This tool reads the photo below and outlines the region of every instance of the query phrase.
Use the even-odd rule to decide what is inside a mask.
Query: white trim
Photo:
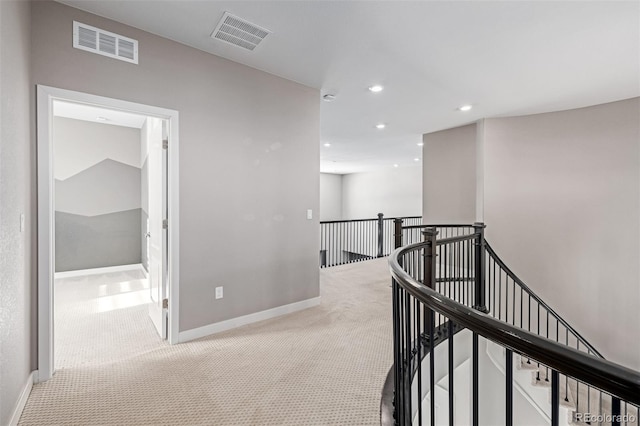
[[[74,270],[61,272],[57,272],[53,275],[55,279],[68,278],[91,275],[112,273],[116,272],[120,272],[138,270],[138,269],[144,271],[142,264],[130,264],[128,265],[122,265],[106,267],[95,268],[79,270]]]
[[[55,249],[53,214],[54,210],[52,125],[53,101],[58,100],[91,105],[166,119],[169,123],[169,143],[168,186],[169,196],[168,215],[169,227],[168,268],[169,316],[168,339],[171,344],[178,343],[179,316],[179,154],[178,111],[41,85],[37,85],[37,126],[38,226],[38,368],[40,381],[45,381],[51,378],[54,370],[53,349],[53,288]]]
[[[320,296],[266,310],[231,319],[193,329],[180,332],[179,337],[179,342],[181,343],[208,336],[214,334],[232,329],[249,324],[273,318],[298,311],[320,305]]]
[[[37,379],[37,370],[30,373],[27,379],[27,381],[14,408],[12,415],[9,421],[8,426],[17,426],[30,394],[34,383],[36,383]]]

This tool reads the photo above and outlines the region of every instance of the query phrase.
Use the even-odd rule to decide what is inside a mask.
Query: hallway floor
[[[313,308],[239,328],[195,341],[172,346],[161,342],[129,356],[81,364],[58,370],[51,381],[35,385],[21,419],[20,425],[372,425],[379,424],[380,395],[385,377],[392,363],[391,296],[387,258],[320,270],[322,304]]]

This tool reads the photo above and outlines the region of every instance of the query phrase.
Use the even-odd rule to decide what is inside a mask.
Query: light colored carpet
[[[148,316],[149,286],[142,270],[126,271],[59,279],[55,279],[55,307],[54,360],[56,369],[69,368],[91,363],[99,364],[121,360],[156,349],[163,344],[155,330],[152,322]]]
[[[391,296],[387,258],[368,261],[321,270],[321,306],[243,327],[196,341],[173,346],[159,343],[156,348],[113,361],[90,362],[59,370],[49,382],[35,385],[21,419],[21,425],[378,425],[380,396],[385,377],[392,363]]]

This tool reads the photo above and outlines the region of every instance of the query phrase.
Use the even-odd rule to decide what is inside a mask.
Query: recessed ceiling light
[[[324,145],[323,143],[324,147],[329,147],[332,145],[329,143],[324,143]]]
[[[397,164],[393,164],[393,168],[394,167],[396,168],[400,166]]]
[[[464,105],[458,108],[461,111],[468,111],[472,109],[472,105]]]
[[[380,123],[375,126],[378,129],[383,129],[387,126],[383,123]]]
[[[109,121],[109,119],[105,117],[99,116],[95,118],[97,119],[95,120],[100,121]]]
[[[335,95],[331,94],[326,94],[322,97],[324,101],[329,102],[334,101],[336,97]]]
[[[418,141],[417,146],[421,146],[420,147],[424,145],[424,143],[423,142],[419,142]]]
[[[373,85],[368,88],[370,92],[376,93],[380,92],[385,88],[381,85]]]
[[[416,162],[419,162],[421,160],[418,158],[414,158],[415,163]]]

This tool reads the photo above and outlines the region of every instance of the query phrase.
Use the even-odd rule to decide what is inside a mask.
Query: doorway
[[[54,372],[54,298],[56,290],[56,265],[59,279],[66,279],[67,295],[79,293],[74,289],[74,269],[82,270],[75,277],[82,276],[85,286],[79,288],[85,291],[93,284],[104,297],[93,308],[104,311],[115,310],[146,297],[150,301],[147,314],[161,338],[177,343],[178,335],[178,111],[38,85],[38,143],[38,381],[48,380]],[[98,149],[78,150],[65,161],[57,161],[54,137],[54,113],[62,106],[85,112],[85,120],[112,121],[141,118],[139,158],[145,160],[147,182],[138,186],[138,203],[147,207],[144,214],[141,209],[128,209],[136,197],[123,189],[133,187],[120,181],[118,196],[100,197],[100,188],[85,188],[88,182],[98,182],[102,185],[116,184],[135,168],[118,161],[95,161]],[[94,171],[63,185],[60,176],[83,167],[81,159],[88,157]],[[80,232],[67,232],[63,227],[74,221],[84,221]],[[115,294],[113,288],[125,289],[125,294]],[[121,232],[109,232],[109,226],[116,226]],[[86,193],[83,203],[78,201],[81,191]],[[121,137],[111,137],[113,146]],[[122,232],[124,228],[138,231]],[[57,237],[64,235],[69,241]],[[97,277],[104,280],[96,284]]]

